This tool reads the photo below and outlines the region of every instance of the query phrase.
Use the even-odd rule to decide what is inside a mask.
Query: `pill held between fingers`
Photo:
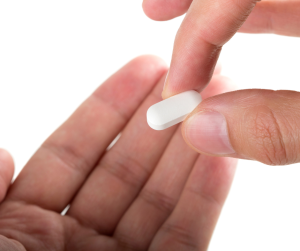
[[[174,125],[183,121],[189,113],[190,113],[199,105],[202,100],[201,96],[197,91],[191,90],[176,95],[162,101],[153,105],[148,109],[147,114],[147,120],[148,124],[152,129],[159,130],[163,130]]]

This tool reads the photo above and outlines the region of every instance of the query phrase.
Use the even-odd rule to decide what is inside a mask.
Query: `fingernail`
[[[164,98],[164,92],[167,84],[169,73],[169,71],[168,71],[164,82],[162,94],[161,93],[163,100]]]
[[[214,111],[207,111],[196,114],[189,118],[186,123],[185,130],[185,135],[190,144],[201,152],[218,155],[232,154],[235,153],[230,143],[228,134],[227,123],[224,116],[218,112]]]

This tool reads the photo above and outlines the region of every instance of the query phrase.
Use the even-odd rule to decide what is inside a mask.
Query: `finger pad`
[[[164,21],[169,20],[184,14],[188,9],[192,1],[190,0],[144,0],[143,5],[143,9],[146,15],[150,18],[157,21]]]

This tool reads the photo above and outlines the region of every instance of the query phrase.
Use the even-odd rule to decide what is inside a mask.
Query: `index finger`
[[[194,0],[191,5],[184,20],[181,25],[176,36],[170,69],[162,95],[164,99],[182,92],[193,89],[200,91],[205,87],[210,80],[216,63],[223,45],[234,35],[244,22],[256,4],[256,0]]]
[[[166,66],[160,59],[152,56],[141,56],[131,61],[112,76],[104,83],[75,111],[71,117],[52,134],[43,144],[29,161],[15,181],[9,191],[7,199],[12,200],[19,200],[31,204],[37,205],[46,209],[60,212],[67,206],[84,182],[100,158],[114,138],[119,134],[148,94],[166,71]]]

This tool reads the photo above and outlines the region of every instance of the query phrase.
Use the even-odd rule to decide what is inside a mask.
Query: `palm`
[[[229,159],[200,156],[185,144],[179,128],[173,127],[161,132],[154,131],[147,126],[145,115],[148,107],[159,100],[163,81],[159,80],[166,70],[165,66],[158,59],[151,57],[141,57],[134,60],[113,76],[96,91],[54,134],[49,137],[27,164],[17,179],[10,188],[8,194],[0,206],[0,247],[6,245],[7,250],[139,250],[206,250],[222,206],[229,190],[234,171],[235,162]],[[217,74],[203,95],[205,97],[229,90],[222,78]],[[121,130],[123,135],[111,149],[106,150],[110,142],[117,136]],[[60,214],[68,204],[72,205],[65,216]],[[157,81],[157,86],[151,91]]]
[[[57,213],[45,210],[37,206],[24,204],[21,202],[4,202],[1,206],[0,213],[2,217],[0,222],[1,226],[1,233],[7,237],[18,241],[20,245],[20,251],[21,250],[26,250],[21,247],[26,247],[27,250],[66,250],[67,238],[68,232],[73,233],[81,228],[76,221],[69,217],[64,217]],[[19,250],[19,249],[11,249],[14,250]]]
[[[0,211],[1,216],[1,231],[3,235],[18,241],[20,249],[11,249],[14,250],[25,250],[21,247],[26,247],[26,250],[56,250],[54,251],[65,250],[115,250],[115,244],[113,240],[109,240],[109,237],[101,236],[94,230],[92,228],[84,227],[75,219],[69,216],[63,216],[57,213],[43,209],[37,206],[31,205],[25,205],[21,202],[8,202],[2,204]]]

